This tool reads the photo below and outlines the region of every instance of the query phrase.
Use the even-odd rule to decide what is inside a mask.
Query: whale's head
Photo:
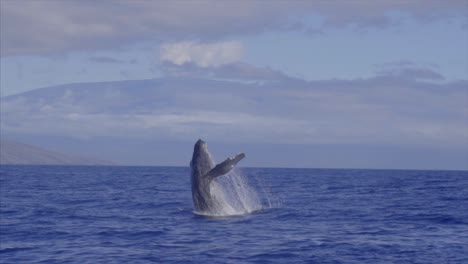
[[[197,168],[197,169],[205,172],[211,169],[212,165],[212,161],[210,155],[208,151],[207,143],[200,139],[196,142],[196,143],[194,147],[193,156],[190,165],[193,169]]]
[[[206,142],[201,139],[200,139],[196,142],[195,147],[196,148],[206,148],[207,144]]]

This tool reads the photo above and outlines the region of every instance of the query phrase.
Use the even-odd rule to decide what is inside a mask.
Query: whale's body
[[[191,177],[192,195],[195,211],[198,213],[205,213],[209,214],[215,212],[218,205],[218,202],[212,194],[210,186],[215,178],[226,174],[242,159],[245,157],[245,153],[240,153],[214,166],[213,162],[207,148],[207,144],[200,139],[196,143],[194,147],[193,157],[190,163],[191,169]]]

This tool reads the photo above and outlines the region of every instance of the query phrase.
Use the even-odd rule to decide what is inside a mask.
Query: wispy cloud
[[[271,1],[266,5],[261,1],[137,1],[139,2],[119,0],[107,2],[36,0],[38,1],[3,1],[0,13],[1,40],[1,56],[24,55],[40,55],[62,53],[80,50],[94,50],[116,48],[148,41],[171,42],[183,40],[215,40],[274,31],[293,31],[308,34],[322,32],[326,28],[342,28],[346,27],[369,28],[389,27],[402,22],[401,17],[391,15],[399,13],[421,21],[430,21],[464,16],[466,12],[466,1],[461,0],[443,1],[432,0],[420,1]],[[303,22],[304,18],[316,17],[324,22],[312,28]]]
[[[387,69],[377,71],[378,75],[383,76],[396,76],[399,78],[403,78],[411,80],[417,79],[428,80],[445,80],[444,76],[437,72],[431,69],[426,68],[410,67],[403,67],[405,68]]]
[[[281,72],[267,67],[259,67],[247,63],[241,62],[245,53],[243,45],[239,42],[233,41],[205,43],[189,42],[188,41],[175,43],[163,44],[160,49],[160,69],[165,76],[178,77],[195,77],[227,79],[242,81],[275,81],[285,78],[291,78]]]
[[[414,62],[407,60],[397,60],[394,61],[376,64],[373,66],[376,68],[376,72],[378,76],[391,76],[401,78],[405,78],[411,80],[415,79],[430,80],[437,80],[441,81],[445,79],[443,75],[436,71],[437,67],[437,64],[431,63],[426,63],[423,65],[418,65]]]
[[[283,79],[291,78],[282,72],[268,67],[259,67],[247,63],[239,62],[229,63],[217,66],[208,67],[204,67],[191,63],[186,63],[181,65],[177,65],[169,62],[163,62],[161,65],[161,70],[166,76],[185,77],[200,77],[209,78],[228,79],[242,81],[276,81]]]
[[[93,62],[102,63],[123,64],[131,63],[131,62],[115,58],[106,56],[94,56],[89,58],[89,61]]]
[[[202,67],[218,66],[231,63],[237,62],[241,60],[244,54],[244,50],[243,45],[239,42],[233,41],[209,43],[198,43],[186,41],[175,43],[165,44],[161,45],[160,52],[160,57],[163,62],[169,62],[176,65],[193,64]]]

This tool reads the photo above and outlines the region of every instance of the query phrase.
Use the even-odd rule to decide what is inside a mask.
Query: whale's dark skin
[[[195,211],[201,213],[209,213],[213,210],[215,210],[216,205],[216,201],[212,196],[210,190],[210,183],[217,177],[227,174],[239,161],[245,157],[245,153],[241,153],[229,158],[213,167],[206,143],[199,138],[195,145],[192,159],[190,163],[191,169],[191,177],[192,195]]]

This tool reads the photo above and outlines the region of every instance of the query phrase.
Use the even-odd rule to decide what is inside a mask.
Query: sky
[[[253,144],[279,145],[294,146],[294,152],[312,156],[318,153],[308,151],[312,146],[343,145],[342,150],[353,147],[364,161],[381,146],[399,148],[398,152],[386,152],[384,166],[391,166],[392,155],[411,152],[418,153],[414,161],[420,168],[439,157],[441,168],[468,168],[468,154],[465,150],[468,144],[468,1],[270,1],[267,6],[264,1],[111,1],[1,0],[0,33],[0,96],[6,98],[39,88],[66,84],[153,79],[181,80],[199,78],[218,82],[193,84],[194,93],[184,90],[177,81],[169,84],[168,100],[164,109],[147,107],[148,116],[137,115],[127,104],[126,116],[134,122],[132,129],[119,127],[138,138],[155,136],[159,140],[187,142],[196,137],[204,137],[221,145],[236,142],[254,150]],[[112,121],[116,116],[104,102],[92,119],[85,103],[72,101],[77,107],[73,110],[63,107],[64,97],[60,97],[61,107],[57,102],[32,108],[33,102],[23,105],[11,100],[2,107],[3,120],[23,120],[24,125],[14,127],[3,121],[2,128],[4,134],[56,135],[61,128],[49,112],[32,120],[30,114],[46,107],[55,107],[54,114],[75,117],[73,124],[81,137],[119,136]],[[324,164],[310,163],[309,159],[299,163],[294,155],[278,164],[282,166],[373,166],[368,163],[348,163],[330,154],[332,161]],[[87,123],[78,123],[77,115],[88,115]],[[34,121],[48,124],[39,132]],[[237,136],[234,141],[224,135],[235,132]],[[365,154],[359,146],[375,149]],[[262,157],[261,165],[274,166]],[[96,127],[93,131],[80,129],[88,126]],[[393,166],[411,167],[400,162]],[[432,151],[425,160],[425,149]],[[61,136],[71,133],[65,130]]]

